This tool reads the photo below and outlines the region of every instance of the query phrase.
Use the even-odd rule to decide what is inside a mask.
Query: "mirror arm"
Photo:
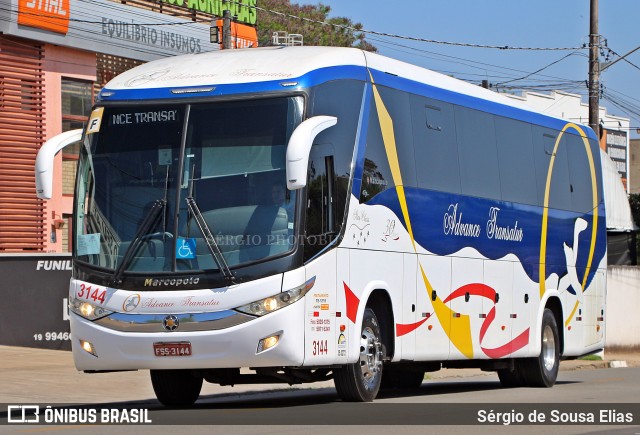
[[[35,170],[36,192],[39,199],[50,199],[52,195],[53,173],[53,164],[55,156],[65,147],[73,143],[81,141],[83,129],[76,129],[59,134],[48,140],[44,143],[38,152],[35,164]]]
[[[315,137],[321,132],[337,123],[337,118],[332,116],[316,116],[303,121],[294,131],[289,140],[286,153],[286,166],[287,188],[290,190],[296,190],[305,186],[307,181],[307,172],[309,156]]]

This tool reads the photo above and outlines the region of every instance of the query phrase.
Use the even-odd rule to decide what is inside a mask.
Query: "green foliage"
[[[259,46],[270,46],[273,32],[280,31],[296,34],[302,34],[304,39],[304,45],[315,46],[331,46],[354,47],[373,52],[377,52],[377,48],[364,39],[366,34],[348,29],[314,23],[259,10],[257,21]],[[305,5],[291,4],[289,0],[259,0],[257,5],[262,8],[316,21],[320,21],[356,29],[362,29],[362,24],[352,22],[350,18],[340,17],[329,18],[330,7],[322,4],[314,5]]]
[[[578,358],[579,360],[594,361],[601,361],[602,359],[602,357],[598,355],[588,355],[586,356],[585,356]]]

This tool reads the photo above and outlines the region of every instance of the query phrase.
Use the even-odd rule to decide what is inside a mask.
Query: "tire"
[[[336,369],[334,375],[334,382],[338,395],[342,400],[352,402],[372,402],[377,395],[381,385],[383,366],[383,348],[379,324],[374,311],[367,307],[364,312],[360,344],[360,354],[358,362]]]
[[[545,309],[543,315],[541,333],[541,352],[537,357],[524,360],[521,373],[527,386],[532,387],[551,387],[555,384],[558,374],[560,358],[560,343],[558,329],[555,317],[550,309]]]
[[[163,405],[170,407],[185,407],[193,405],[198,398],[202,387],[203,381],[203,377],[194,376],[190,370],[151,370],[150,374],[153,388],[157,398]]]
[[[416,368],[390,365],[384,368],[381,384],[381,389],[416,389],[420,387],[424,379],[424,370],[420,370]]]

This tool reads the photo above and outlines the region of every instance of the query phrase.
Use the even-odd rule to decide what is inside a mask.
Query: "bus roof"
[[[360,70],[353,78],[366,77],[365,68],[389,74],[421,84],[500,105],[536,113],[540,113],[524,103],[469,83],[421,67],[355,48],[337,47],[289,47],[279,46],[246,49],[224,50],[165,58],[149,62],[118,75],[107,84],[103,91],[118,93],[122,91],[131,96],[130,90],[139,96],[143,90],[182,89],[210,86],[223,87],[230,85],[237,89],[242,89],[244,85],[259,85],[257,89],[268,90],[283,82],[294,82],[308,74],[335,67],[355,67],[354,71]],[[150,92],[147,98],[152,99],[160,95]],[[331,72],[327,73],[323,80],[331,80]],[[554,116],[544,115],[552,119],[560,119]]]

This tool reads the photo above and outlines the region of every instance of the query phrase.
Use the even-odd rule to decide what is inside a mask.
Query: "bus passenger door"
[[[306,296],[305,315],[305,366],[334,364],[339,357],[341,361],[346,360],[348,331],[340,331],[342,327],[347,327],[346,319],[342,317],[345,312],[342,285],[336,286],[340,279],[347,279],[344,268],[336,269],[338,263],[338,249],[327,249],[336,237],[335,184],[333,157],[333,146],[329,144],[314,144],[311,150],[309,161],[306,204],[304,204],[305,218],[304,236],[302,240],[307,281],[315,277],[315,284]],[[341,251],[342,262],[346,255]]]
[[[451,258],[432,255],[418,255],[417,282],[416,321],[418,326],[415,330],[415,360],[420,361],[434,360],[439,361],[448,359],[450,354],[451,312],[447,303],[442,302],[449,297],[451,290]]]

